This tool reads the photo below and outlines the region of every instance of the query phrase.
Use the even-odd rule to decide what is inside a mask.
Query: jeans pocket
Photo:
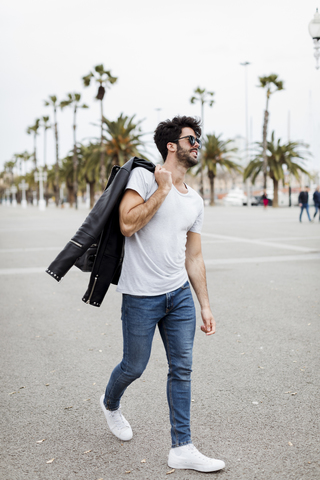
[[[190,288],[190,286],[189,281],[184,282],[186,283],[181,287],[182,290],[186,290],[186,289]]]

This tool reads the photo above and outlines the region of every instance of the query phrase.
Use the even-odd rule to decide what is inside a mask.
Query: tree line
[[[78,191],[84,193],[88,183],[90,191],[90,207],[94,204],[95,191],[104,191],[107,179],[114,165],[123,166],[133,155],[146,159],[146,143],[142,137],[141,121],[135,120],[135,115],[128,117],[122,113],[115,121],[111,121],[104,115],[103,102],[106,92],[118,79],[101,65],[97,65],[86,75],[82,77],[84,87],[88,87],[94,82],[99,85],[96,98],[100,103],[100,140],[91,139],[85,144],[78,141],[76,136],[78,110],[89,108],[86,104],[81,104],[81,93],[68,93],[66,98],[60,101],[52,94],[45,102],[45,106],[50,107],[53,114],[53,121],[51,125],[49,115],[36,119],[35,123],[27,128],[27,133],[33,136],[33,152],[14,154],[12,159],[4,163],[4,170],[0,174],[3,180],[2,191],[13,183],[17,185],[23,177],[29,185],[30,190],[35,188],[34,173],[38,169],[37,152],[37,137],[42,129],[44,142],[44,168],[47,173],[47,181],[45,187],[45,195],[47,199],[54,197],[57,206],[61,203],[60,188],[62,181],[67,187],[69,205],[77,207]],[[208,176],[210,188],[210,205],[214,205],[214,182],[218,169],[240,173],[245,181],[249,177],[254,185],[259,175],[263,174],[263,187],[267,186],[267,176],[272,179],[274,191],[273,206],[278,206],[278,194],[279,182],[284,182],[286,172],[300,180],[300,173],[310,174],[303,166],[308,154],[307,145],[302,142],[283,142],[275,137],[274,131],[268,140],[269,107],[271,96],[276,92],[284,89],[283,83],[275,73],[268,76],[259,77],[259,86],[266,91],[266,105],[264,113],[262,140],[252,145],[250,149],[251,159],[244,169],[238,162],[239,151],[232,139],[223,139],[222,134],[203,134],[203,146],[199,163],[190,173],[199,179],[199,192],[204,197],[203,174]],[[57,116],[57,111],[68,107],[73,109],[73,148],[65,158],[59,159],[59,134]],[[190,103],[199,102],[201,107],[202,128],[204,132],[204,106],[213,107],[215,93],[199,87],[194,90]],[[46,136],[49,129],[54,129],[55,145],[55,164],[49,168],[46,161]],[[22,176],[22,165],[32,162],[32,169]],[[12,171],[16,167],[18,174],[14,176]]]

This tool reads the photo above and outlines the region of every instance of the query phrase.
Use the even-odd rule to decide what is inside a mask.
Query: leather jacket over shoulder
[[[75,263],[88,249],[92,244],[97,243],[98,247],[96,256],[87,290],[82,299],[85,303],[99,307],[111,283],[117,284],[120,276],[124,249],[124,237],[120,231],[119,218],[119,206],[132,170],[137,167],[142,167],[152,172],[155,170],[155,165],[149,161],[134,157],[121,167],[117,166],[113,167],[106,189],[76,233],[45,271],[59,282]]]

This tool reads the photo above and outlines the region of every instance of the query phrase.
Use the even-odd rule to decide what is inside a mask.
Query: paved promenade
[[[320,223],[298,222],[299,208],[287,208],[264,211],[259,207],[206,207],[203,234],[203,250],[207,268],[208,285],[213,312],[217,323],[217,334],[207,338],[200,330],[201,321],[199,314],[194,353],[192,408],[193,442],[204,454],[225,460],[226,470],[210,475],[180,469],[171,473],[166,461],[170,446],[170,429],[166,399],[166,358],[159,334],[155,336],[151,359],[145,374],[127,390],[122,402],[123,410],[133,429],[134,439],[124,444],[110,433],[98,402],[112,369],[121,358],[122,346],[120,312],[121,297],[112,285],[100,309],[86,305],[81,301],[89,276],[73,268],[59,285],[43,271],[78,228],[87,214],[86,210],[58,210],[51,208],[44,213],[33,207],[25,209],[0,206],[0,225],[1,405],[0,428],[1,450],[0,479],[7,480],[113,480],[123,479],[156,480],[168,478],[178,480],[213,478],[221,480],[320,480],[320,392],[319,388],[320,314]]]

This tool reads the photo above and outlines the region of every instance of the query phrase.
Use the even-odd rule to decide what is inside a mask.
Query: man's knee
[[[189,381],[191,377],[192,369],[192,358],[182,358],[184,357],[177,359],[172,361],[169,366],[169,375],[173,378],[181,381],[186,380],[184,381]]]
[[[146,368],[146,364],[142,363],[134,363],[130,364],[122,364],[122,369],[125,375],[134,380],[140,378],[145,370]]]

